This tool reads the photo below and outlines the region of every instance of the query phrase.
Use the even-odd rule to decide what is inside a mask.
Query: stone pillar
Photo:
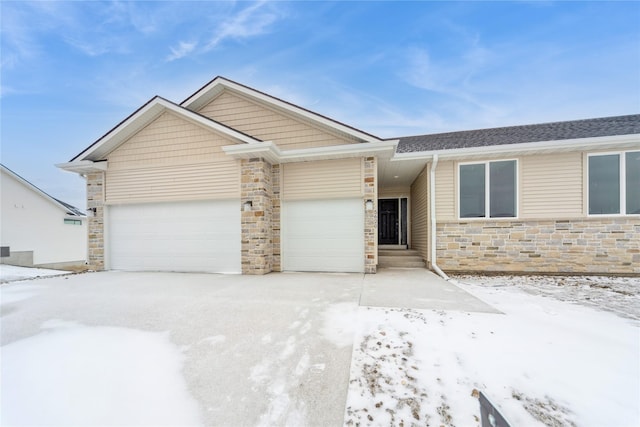
[[[91,212],[88,213],[88,263],[91,269],[98,271],[104,270],[104,176],[105,172],[92,172],[87,174],[86,178],[87,188],[87,207]],[[92,213],[93,209],[95,209],[95,213]]]
[[[374,274],[377,270],[378,257],[377,252],[378,218],[377,185],[377,159],[374,157],[366,157],[364,160],[364,199],[363,208],[365,211],[364,231],[365,257],[365,273]],[[373,203],[373,209],[369,210],[366,209],[366,201],[370,199]]]
[[[281,240],[280,242],[281,234],[281,204],[280,165],[272,165],[272,193],[273,191],[272,200],[272,245],[273,249],[272,270],[278,272],[282,271],[281,262]]]
[[[271,164],[260,158],[241,160],[241,197],[242,261],[242,273],[258,275],[266,274],[272,271],[273,255],[272,228],[272,169]],[[250,210],[245,210],[243,205],[250,201],[252,205]]]

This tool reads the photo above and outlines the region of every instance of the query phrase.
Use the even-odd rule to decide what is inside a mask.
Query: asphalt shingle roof
[[[429,151],[501,145],[545,141],[558,141],[572,139],[634,134],[640,134],[640,114],[579,120],[515,126],[434,134],[400,137],[397,149],[398,153]]]

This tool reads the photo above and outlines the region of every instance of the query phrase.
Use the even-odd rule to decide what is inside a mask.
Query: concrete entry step
[[[425,268],[426,266],[422,258],[416,250],[402,249],[382,249],[378,251],[378,267],[383,268]]]
[[[407,249],[403,250],[393,249],[381,249],[377,252],[379,256],[396,256],[400,257],[411,256],[419,256],[419,252],[417,250]]]

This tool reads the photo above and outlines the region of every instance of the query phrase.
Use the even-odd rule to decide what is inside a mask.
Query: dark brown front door
[[[385,200],[379,200],[378,213],[379,222],[378,227],[379,234],[378,239],[378,244],[391,244],[395,245],[398,244],[399,204],[399,199],[393,199]]]

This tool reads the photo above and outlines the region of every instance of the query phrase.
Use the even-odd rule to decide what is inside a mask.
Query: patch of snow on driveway
[[[156,333],[116,327],[89,327],[70,322],[51,320],[42,325],[43,331],[37,335],[2,346],[1,374],[0,384],[2,391],[0,424],[8,425],[202,425],[199,407],[188,391],[182,372],[183,356],[171,342],[167,333]]]
[[[345,347],[353,344],[353,339],[358,320],[358,308],[356,304],[352,303],[343,302],[330,305],[323,313],[323,325],[320,332],[325,339],[338,347]]]
[[[640,425],[640,364],[639,322],[590,308],[529,294],[515,287],[490,288],[462,286],[506,314],[472,313],[365,307],[359,309],[360,328],[355,339],[344,423],[348,426],[365,425],[395,425],[480,426],[477,391],[483,391],[512,425],[583,426],[610,426]]]
[[[41,277],[45,277],[68,274],[71,272],[67,271],[55,270],[48,269],[34,268],[22,267],[4,264],[0,264],[0,283],[5,283],[13,281],[29,279]]]

